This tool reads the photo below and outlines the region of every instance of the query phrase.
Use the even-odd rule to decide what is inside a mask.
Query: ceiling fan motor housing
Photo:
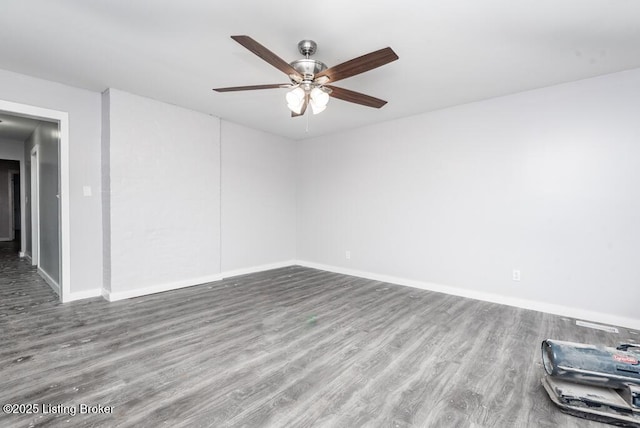
[[[294,61],[289,64],[302,75],[302,82],[311,83],[311,82],[316,74],[329,68],[322,62],[308,58],[317,51],[317,45],[315,41],[311,40],[303,40],[298,43],[298,49],[301,54],[305,56],[305,58]],[[301,82],[293,82],[297,84]]]
[[[311,59],[300,59],[290,63],[291,66],[303,76],[303,81],[312,80],[316,74],[327,69],[327,66],[323,63],[319,61]]]

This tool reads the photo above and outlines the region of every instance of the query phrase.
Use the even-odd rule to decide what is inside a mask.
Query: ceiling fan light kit
[[[311,104],[313,114],[317,114],[325,110],[328,103],[330,95],[326,90],[318,85],[311,90],[310,95],[310,106]]]
[[[374,108],[380,108],[385,105],[386,101],[350,90],[327,84],[357,75],[381,66],[398,59],[394,51],[388,47],[362,56],[330,68],[320,61],[308,58],[317,51],[317,44],[311,40],[303,40],[298,43],[298,50],[305,58],[288,63],[248,36],[230,36],[237,42],[273,66],[288,75],[291,84],[274,84],[218,88],[213,89],[218,92],[227,92],[262,89],[283,88],[291,89],[285,96],[288,107],[291,111],[292,117],[304,115],[309,104],[314,115],[325,110],[330,97]]]
[[[306,94],[304,90],[300,87],[296,87],[296,88],[292,90],[286,94],[287,105],[290,110],[298,114],[300,114],[302,107],[304,103]]]

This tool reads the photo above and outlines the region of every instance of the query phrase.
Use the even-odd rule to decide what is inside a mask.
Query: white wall
[[[621,323],[638,321],[637,306],[640,296],[634,282],[640,272],[634,256],[640,232],[634,221],[640,214],[637,186],[640,157],[636,116],[640,108],[640,70],[626,72],[466,105],[297,143],[225,122],[220,133],[219,119],[113,90],[106,95],[104,163],[108,170],[101,179],[100,95],[0,70],[0,99],[68,112],[70,121],[72,294],[105,287],[116,299],[220,278],[220,273],[288,260],[294,252],[299,260],[364,274],[384,275],[461,294],[519,303],[538,302],[537,308],[609,316]],[[109,264],[102,269],[102,196],[98,190],[104,182],[107,192],[105,261]],[[292,151],[297,153],[295,191],[288,167]],[[514,267],[522,271],[522,282],[510,280]],[[297,206],[297,232],[290,209],[295,198]],[[91,197],[82,196],[83,185],[94,189]],[[351,250],[351,260],[345,260],[345,250]]]
[[[70,209],[71,223],[70,227],[71,275],[71,297],[87,295],[81,292],[99,289],[102,282],[102,237],[101,202],[99,192],[101,185],[100,130],[100,94],[7,71],[0,70],[0,100],[9,101],[59,111],[68,112],[70,124],[69,160],[70,164]],[[93,196],[89,197],[82,196],[85,184],[93,189]]]
[[[592,317],[640,326],[638,307],[640,300],[638,251],[640,207],[640,144],[640,69],[484,101],[376,125],[299,143],[298,160],[298,259],[309,262],[408,279],[429,287],[567,313],[588,314]],[[513,268],[521,270],[522,281],[512,281]],[[345,250],[351,250],[351,259],[346,261]]]
[[[109,202],[110,253],[105,258],[111,281],[104,287],[114,299],[202,283],[216,278],[220,271],[220,158],[219,119],[210,116],[116,90],[111,89],[102,96],[107,98],[109,131],[104,133],[109,156],[104,161],[109,170]]]
[[[259,266],[290,261],[295,259],[296,190],[295,143],[286,138],[275,136],[222,120],[221,137],[222,149],[222,271],[227,272]]]
[[[220,138],[219,119],[116,91],[124,103],[112,109],[109,105],[110,95],[101,98],[99,94],[6,71],[0,70],[0,99],[69,113],[70,133],[71,299],[93,296],[103,287],[114,299],[220,278],[221,258],[225,260],[225,270],[250,269],[294,259],[295,252],[295,183],[291,180],[295,155],[291,141],[231,124],[224,132],[231,144],[226,145],[227,165],[220,160]],[[142,203],[145,227],[155,230],[146,236],[129,236],[121,214],[127,202],[132,207]],[[230,238],[224,247],[225,257],[221,253],[221,231],[220,182],[223,168],[228,187],[225,197],[225,234]],[[112,141],[109,126],[113,113],[118,131],[124,134],[114,149],[117,153],[116,171],[110,171]],[[122,204],[112,212],[112,181],[123,198]],[[112,219],[119,218],[118,242],[112,244]],[[141,265],[131,266],[141,250],[142,242],[152,251],[140,257]],[[244,208],[257,206],[265,210],[262,216],[248,215]],[[191,223],[202,226],[184,233],[171,229],[175,224],[189,228]],[[156,266],[163,265],[156,274],[147,275],[140,266]],[[210,148],[194,141],[204,137],[213,144],[213,153],[206,152]],[[244,153],[250,155],[251,168],[246,168],[241,159]],[[151,164],[141,167],[139,161],[151,154]],[[121,266],[118,278],[111,278],[113,266]],[[84,186],[90,187],[92,196],[83,196]],[[165,217],[164,210],[172,206],[177,209]],[[239,222],[239,217],[247,222],[245,230]],[[161,211],[150,210],[149,206],[161,206]],[[127,145],[134,138],[139,147]],[[103,107],[106,127],[101,126]],[[21,142],[19,156],[24,156]],[[250,231],[256,235],[252,244]],[[111,260],[116,253],[121,259]],[[136,192],[144,196],[137,200]],[[167,230],[160,229],[170,223]]]
[[[101,177],[102,231],[102,262],[103,268],[102,277],[101,292],[104,296],[111,292],[111,228],[110,201],[111,197],[110,176],[110,98],[108,90],[102,94],[101,113],[101,156],[102,160]]]

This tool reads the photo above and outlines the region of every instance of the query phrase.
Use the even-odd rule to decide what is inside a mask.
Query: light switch
[[[90,186],[83,186],[83,195],[86,197],[92,196],[92,190]]]

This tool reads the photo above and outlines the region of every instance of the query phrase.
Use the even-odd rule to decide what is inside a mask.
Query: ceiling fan
[[[280,88],[293,89],[285,95],[292,117],[303,116],[309,104],[315,115],[325,109],[330,97],[370,107],[379,108],[385,105],[386,101],[360,93],[332,85],[334,82],[366,72],[396,60],[400,57],[389,47],[378,50],[329,68],[323,63],[310,57],[317,51],[317,44],[311,40],[303,40],[298,43],[298,50],[305,58],[288,63],[247,35],[231,36],[231,38],[262,59],[286,74],[292,82],[287,84],[271,84],[218,88],[212,90],[219,92],[226,92],[250,90]]]

